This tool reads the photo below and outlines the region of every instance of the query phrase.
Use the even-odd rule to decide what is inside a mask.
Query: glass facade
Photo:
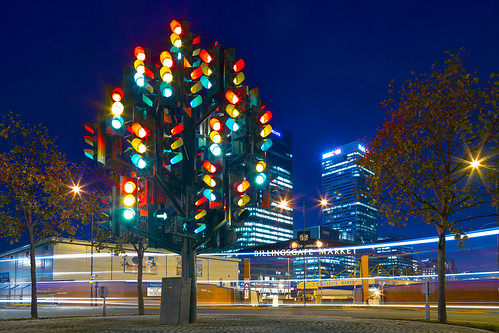
[[[246,220],[243,227],[236,228],[237,236],[236,244],[230,251],[238,251],[245,248],[274,243],[287,240],[293,238],[293,211],[290,207],[284,209],[278,206],[281,198],[292,197],[292,144],[291,133],[273,131],[270,136],[273,142],[272,146],[267,152],[267,163],[270,167],[271,181],[270,207],[264,208],[254,204],[247,208],[251,211],[251,215]]]
[[[322,225],[341,232],[355,235],[359,237],[361,242],[366,243],[372,243],[377,241],[377,211],[366,194],[369,190],[366,183],[367,176],[372,172],[356,164],[356,159],[365,152],[364,146],[359,142],[355,141],[323,154],[322,159],[322,196],[329,201],[329,206],[324,208],[322,212]]]
[[[391,246],[383,247],[379,247],[375,248],[375,256],[378,267],[378,271],[377,275],[384,275],[388,276],[401,275],[410,275],[414,274],[413,265],[413,245],[400,245],[402,246],[390,247]],[[403,240],[407,240],[407,238],[399,235],[387,235],[378,238],[378,242],[391,242]]]

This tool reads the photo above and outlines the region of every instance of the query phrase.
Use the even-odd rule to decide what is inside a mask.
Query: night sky
[[[293,169],[294,193],[298,201],[318,198],[320,193],[320,166],[322,153],[341,145],[373,135],[386,115],[380,104],[387,97],[388,85],[393,78],[397,87],[409,78],[411,71],[428,72],[432,63],[444,60],[446,50],[457,52],[461,47],[470,53],[464,63],[486,80],[489,72],[499,72],[499,3],[495,1],[284,1],[87,1],[67,1],[10,1],[2,6],[0,17],[2,23],[1,88],[2,112],[14,111],[31,123],[43,122],[58,139],[58,145],[71,161],[85,164],[83,123],[96,120],[97,112],[105,102],[105,85],[121,85],[123,67],[132,65],[134,46],[165,49],[170,35],[169,24],[171,20],[185,18],[191,22],[191,31],[202,36],[202,45],[207,46],[218,40],[222,45],[236,48],[236,57],[245,59],[247,85],[260,88],[261,96],[274,114],[273,128],[293,132]],[[424,224],[400,229],[380,225],[379,234],[398,233],[413,237],[436,235],[435,229]],[[307,215],[307,225],[319,224],[319,211],[311,209]],[[296,227],[301,226],[301,212],[295,218]],[[473,225],[477,228],[491,221],[480,221]]]

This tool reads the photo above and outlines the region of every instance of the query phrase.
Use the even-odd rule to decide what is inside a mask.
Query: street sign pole
[[[429,296],[430,290],[429,283],[429,279],[427,278],[425,282],[425,287],[426,291],[425,296],[426,301],[425,306],[425,320],[428,321],[430,320],[430,315]]]

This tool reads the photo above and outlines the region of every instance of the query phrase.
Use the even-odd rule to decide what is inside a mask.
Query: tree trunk
[[[142,287],[143,273],[143,263],[144,251],[143,244],[141,241],[138,246],[137,252],[138,260],[137,287],[138,305],[138,309],[139,315],[143,315],[145,314],[144,307],[144,300]]]
[[[34,232],[32,227],[29,227],[30,250],[30,264],[31,286],[31,318],[35,319],[38,318],[37,303],[37,291],[36,268],[36,256],[35,247]]]
[[[446,248],[446,239],[445,241],[446,234],[445,229],[439,230],[438,255],[438,265],[437,269],[438,273],[438,321],[441,323],[447,323],[446,301],[445,286],[446,281],[445,260],[446,256],[445,252]]]

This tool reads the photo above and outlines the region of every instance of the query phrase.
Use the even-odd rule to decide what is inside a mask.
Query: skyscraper
[[[361,154],[365,153],[365,147],[359,142],[355,141],[327,152],[322,155],[322,196],[329,201],[329,206],[323,209],[322,218],[322,224],[327,227],[334,229],[346,234],[347,233],[359,236],[362,242],[367,243],[377,242],[377,211],[366,194],[368,191],[366,180],[367,176],[372,172],[356,164],[356,160]]]
[[[270,167],[271,179],[271,184],[270,207],[264,208],[254,204],[246,208],[251,211],[251,214],[246,220],[243,227],[236,228],[237,236],[236,245],[230,251],[237,251],[249,247],[275,243],[293,238],[293,224],[292,209],[288,208],[284,209],[277,206],[281,198],[288,198],[292,197],[292,144],[291,133],[287,132],[278,132],[274,130],[270,136],[273,142],[272,146],[267,152],[267,162]]]

